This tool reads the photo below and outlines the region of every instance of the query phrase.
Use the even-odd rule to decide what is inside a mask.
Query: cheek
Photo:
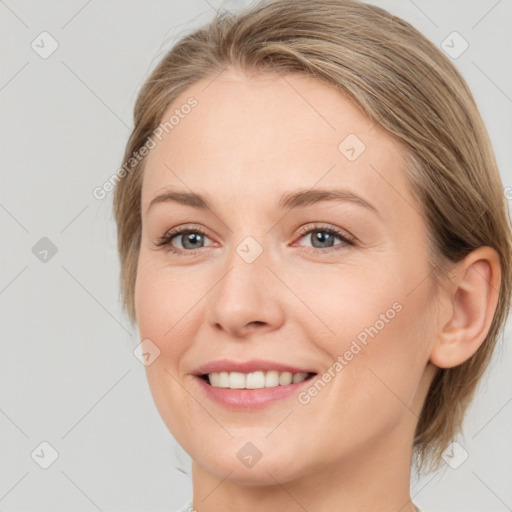
[[[176,279],[171,280],[166,270],[142,254],[140,258],[135,288],[135,304],[140,340],[150,339],[159,349],[161,354],[145,368],[149,388],[160,416],[168,428],[180,442],[186,437],[187,427],[183,426],[182,418],[190,416],[191,402],[179,381],[183,378],[179,363],[190,344],[190,333],[182,330],[191,323],[188,316],[192,316],[193,309],[187,314],[192,293],[187,287],[178,292],[180,284]],[[176,410],[180,410],[180,414],[176,415]]]
[[[315,338],[314,330],[310,328],[310,335],[331,358],[339,362],[329,372],[337,376],[330,380],[333,390],[360,410],[362,403],[356,404],[361,398],[370,408],[381,403],[403,407],[402,401],[408,403],[412,400],[428,360],[430,343],[434,334],[432,318],[430,312],[431,291],[426,281],[415,288],[413,276],[403,269],[392,271],[390,267],[364,272],[359,269],[344,268],[340,276],[332,275],[327,279],[317,275],[315,280],[308,276],[308,283],[316,282],[315,292],[309,294],[311,309],[320,312],[321,321],[330,328],[330,335]],[[422,272],[413,272],[417,277]],[[315,326],[321,325],[317,319]],[[307,288],[302,288],[304,294]]]
[[[353,320],[343,333],[341,324],[336,330],[339,335],[331,339],[331,344],[323,343],[323,347],[335,362],[318,377],[327,384],[313,383],[299,398],[300,410],[323,425],[329,425],[329,433],[324,434],[333,440],[329,445],[319,449],[326,458],[337,457],[341,453],[362,450],[387,433],[394,431],[396,426],[404,422],[412,427],[421,412],[417,394],[428,357],[428,334],[420,328],[424,321],[418,314],[417,300],[392,293],[365,302],[363,308],[344,301],[345,306],[353,311]],[[388,309],[398,295],[401,307]],[[317,442],[314,436],[309,440],[301,433],[304,444]],[[381,313],[385,315],[388,310],[388,323],[378,317]],[[298,424],[297,433],[302,428]]]
[[[290,286],[309,308],[305,309],[303,304],[295,304],[299,309],[294,315],[290,310],[294,323],[297,319],[299,310],[303,318],[305,314],[313,320],[308,324],[318,329],[316,336],[311,332],[311,340],[325,340],[326,348],[333,356],[339,354],[339,350],[344,350],[349,348],[346,344],[357,338],[362,343],[388,330],[400,315],[404,293],[403,288],[398,281],[386,278],[391,272],[378,268],[359,268],[355,265],[344,265],[336,268],[329,266],[308,272],[302,272]],[[319,338],[320,331],[323,335]],[[335,355],[334,350],[338,351]]]
[[[429,321],[428,305],[420,290],[416,290],[416,295],[399,294],[387,296],[384,301],[376,301],[375,305],[381,303],[380,307],[375,308],[373,318],[368,317],[364,327],[354,326],[359,332],[350,338],[350,345],[343,355],[343,360],[348,361],[343,371],[345,384],[340,391],[353,406],[372,415],[375,410],[383,411],[382,421],[386,422],[385,416],[388,415],[387,421],[391,424],[404,413],[418,416],[421,412],[416,401],[417,394],[425,368],[428,362],[430,344],[433,334]]]
[[[140,257],[135,288],[135,305],[139,330],[141,337],[153,339],[157,344],[170,337],[175,338],[175,332],[181,328],[180,323],[187,320],[186,311],[190,310],[199,291],[190,285],[190,280],[180,278],[176,272],[171,273],[170,269],[163,266],[149,256],[147,257],[142,253]]]

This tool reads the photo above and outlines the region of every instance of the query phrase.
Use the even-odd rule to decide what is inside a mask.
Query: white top
[[[190,500],[179,510],[176,512],[197,512],[196,509],[194,509],[192,505],[192,501]],[[414,505],[416,512],[421,512],[421,510],[415,505]]]
[[[190,500],[179,510],[176,512],[195,512],[195,510],[192,506],[192,501]]]

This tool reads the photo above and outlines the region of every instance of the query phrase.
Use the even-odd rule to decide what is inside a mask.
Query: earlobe
[[[484,246],[473,251],[457,264],[451,286],[447,287],[450,291],[449,299],[451,304],[452,314],[448,321],[439,327],[429,360],[435,365],[441,368],[450,368],[461,364],[470,358],[478,349],[484,341],[488,333],[498,302],[501,274],[499,257],[496,251],[490,247]]]

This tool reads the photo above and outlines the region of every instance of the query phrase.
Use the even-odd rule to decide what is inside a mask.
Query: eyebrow
[[[348,190],[330,189],[321,190],[316,189],[314,190],[301,190],[293,192],[288,192],[283,194],[278,204],[279,209],[292,209],[309,206],[324,201],[337,201],[350,202],[373,211],[380,215],[376,207],[364,199]],[[153,198],[149,204],[146,213],[150,210],[153,205],[160,203],[173,202],[202,210],[211,210],[210,202],[198,193],[173,190],[168,190],[163,193]]]

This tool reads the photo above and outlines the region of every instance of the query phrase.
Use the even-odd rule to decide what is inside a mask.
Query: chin
[[[237,459],[234,461],[232,456],[206,457],[204,455],[194,459],[194,463],[201,467],[206,472],[220,481],[225,480],[238,485],[249,486],[272,486],[278,483],[282,484],[293,480],[308,472],[306,468],[300,470],[295,461],[285,460],[278,460],[274,457],[264,461],[262,457],[253,467],[246,467]]]
[[[288,438],[287,443],[276,437],[275,442],[270,439],[264,439],[268,432],[264,432],[258,438],[254,435],[244,436],[238,435],[221,443],[216,443],[212,437],[201,441],[189,439],[180,443],[198,466],[212,476],[221,480],[226,479],[239,485],[254,486],[265,486],[288,482],[307,474],[311,471],[311,461],[306,460],[308,453],[301,449],[301,442],[294,443]],[[306,457],[303,461],[297,458],[298,454]]]

